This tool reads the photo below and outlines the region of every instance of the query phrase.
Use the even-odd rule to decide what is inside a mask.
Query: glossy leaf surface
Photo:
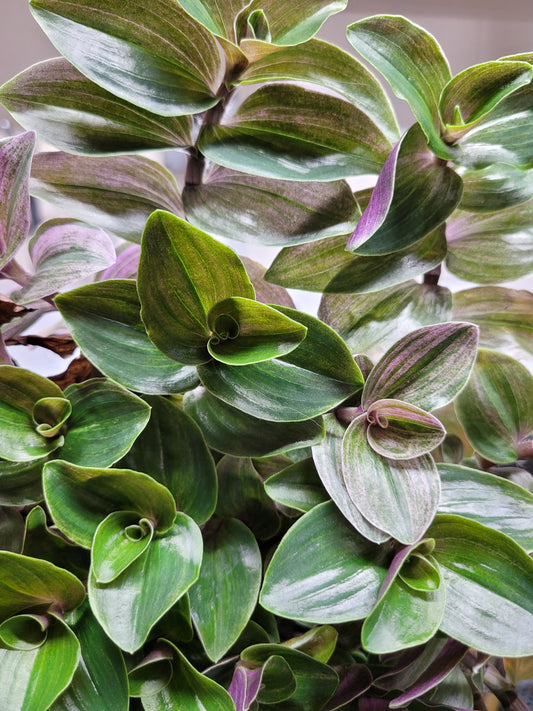
[[[278,45],[294,45],[306,41],[314,35],[328,17],[345,9],[347,5],[347,0],[310,0],[304,3],[299,0],[289,0],[289,2],[279,2],[279,0],[270,0],[266,3],[260,0],[253,0],[249,9],[264,8],[271,36],[272,43]]]
[[[462,192],[462,182],[457,173],[428,149],[425,136],[416,123],[404,136],[386,160],[369,203],[347,245],[347,249],[361,255],[374,255],[389,254],[414,244],[440,226],[458,205]]]
[[[102,583],[110,583],[129,567],[146,549],[150,544],[154,534],[154,528],[152,522],[145,518],[140,518],[135,512],[115,511],[107,516],[99,525],[95,532],[92,545],[92,570],[97,582]]]
[[[199,148],[211,161],[228,168],[264,177],[287,180],[334,180],[348,176],[378,172],[392,146],[373,122],[361,111],[349,103],[337,97],[304,89],[298,86],[280,83],[263,86],[248,96],[231,116],[224,118],[219,125],[203,127],[199,139]]]
[[[464,390],[455,401],[455,408],[459,419],[471,444],[483,457],[495,462],[511,462],[518,458],[518,447],[521,441],[533,431],[533,377],[525,366],[506,355],[486,350],[480,350],[471,376]]]
[[[446,586],[446,604],[441,630],[456,639],[485,653],[512,657],[532,654],[533,624],[533,560],[511,539],[499,532],[457,516],[439,515],[426,534],[436,539],[433,555],[440,565]]]
[[[333,624],[364,618],[370,612],[377,600],[377,596],[386,571],[376,560],[370,559],[376,552],[376,547],[358,534],[339,513],[332,502],[327,502],[314,508],[297,521],[290,529],[275,552],[267,570],[260,600],[262,605],[276,614],[294,619],[310,622]]]
[[[440,484],[438,474],[432,458],[427,454],[411,459],[390,459],[375,453],[367,441],[367,424],[364,416],[355,419],[346,431],[343,442],[342,476],[348,494],[363,516],[374,525],[402,543],[411,544],[419,539],[433,519],[438,507]]]
[[[350,189],[345,182],[335,181],[325,184],[274,180],[242,173],[216,166],[200,185],[186,185],[183,192],[184,207],[188,220],[200,229],[219,236],[252,244],[283,246],[313,241],[334,235],[347,234],[353,230],[358,213],[358,209]]]
[[[102,283],[87,285],[57,296],[55,301],[72,334],[89,360],[105,374],[126,387],[142,393],[154,394],[180,392],[196,385],[199,379],[193,366],[182,366],[159,351],[149,339],[140,319],[140,304],[134,280],[110,280]]]
[[[348,39],[358,52],[386,78],[396,96],[407,101],[427,137],[432,150],[446,159],[448,150],[441,138],[441,123],[438,109],[440,93],[451,77],[448,63],[437,41],[422,28],[403,17],[390,15],[376,15],[350,25],[347,31]]]
[[[273,500],[295,509],[305,512],[310,510],[315,506],[328,500],[328,495],[321,482],[312,459],[308,459],[295,463],[268,478],[264,485],[267,493]]]
[[[0,506],[25,506],[43,500],[41,477],[42,466],[48,458],[44,457],[28,461],[16,462],[8,461],[4,459],[0,460]]]
[[[463,182],[463,193],[460,208],[469,211],[489,212],[510,207],[524,202],[533,197],[533,173],[529,171],[524,171],[500,162],[477,170],[472,169],[460,171]]]
[[[531,530],[531,521],[533,517],[533,494],[520,486],[499,476],[467,467],[450,464],[438,464],[437,466],[441,480],[441,494],[439,504],[439,513],[458,515],[475,521],[503,533],[512,538],[527,551],[533,550],[533,534]]]
[[[129,470],[80,467],[60,460],[54,460],[45,466],[43,474],[44,487],[47,503],[57,526],[67,537],[84,547],[91,548],[94,533],[101,521],[114,511],[135,511],[142,517],[153,520],[158,531],[166,531],[171,527],[175,514],[175,502],[169,491],[146,474]]]
[[[31,161],[35,143],[35,133],[28,132],[14,137],[0,140],[0,267],[4,266],[11,258],[26,238],[30,225],[29,180]]]
[[[377,399],[388,398],[400,399],[429,411],[445,405],[453,399],[465,384],[470,374],[476,354],[478,335],[478,330],[475,326],[465,323],[444,323],[419,329],[404,337],[391,347],[372,371],[365,384],[363,395],[363,403],[366,407]]]
[[[238,638],[248,621],[256,605],[261,581],[261,555],[255,537],[245,525],[236,519],[223,519],[212,523],[204,532],[204,551],[198,579],[189,592],[192,619],[205,649],[210,659],[217,661],[223,656]]]
[[[62,212],[131,241],[140,242],[144,225],[149,215],[156,209],[165,209],[181,216],[183,211],[177,185],[172,175],[158,163],[143,156],[104,156],[97,158],[72,155],[58,151],[39,153],[33,158],[30,185],[31,194],[46,201]]]
[[[141,150],[170,147],[182,147],[192,144],[192,120],[187,117],[162,117],[133,105],[129,101],[120,99],[91,81],[71,65],[65,58],[45,60],[25,70],[0,88],[0,98],[5,106],[21,124],[37,131],[41,137],[56,148],[69,152],[89,154],[124,153]]]
[[[227,0],[223,3],[218,2],[218,0],[179,0],[179,4],[193,17],[211,32],[227,39],[234,43],[238,43],[239,38],[236,33],[237,18],[240,12],[246,8],[249,4],[249,0]]]
[[[154,539],[143,554],[112,582],[107,584],[97,582],[93,572],[89,577],[88,591],[91,607],[98,621],[110,638],[123,650],[132,653],[143,644],[156,621],[183,595],[198,577],[202,554],[202,542],[200,530],[188,516],[178,512],[174,525],[162,536]]]
[[[208,361],[207,342],[210,336],[207,320],[207,315],[210,309],[225,298],[236,296],[253,299],[255,294],[241,261],[233,251],[184,221],[166,212],[156,211],[148,220],[143,237],[138,282],[142,318],[150,338],[163,353],[183,364],[196,364]],[[153,279],[154,273],[158,273],[158,280]]]
[[[158,114],[170,116],[196,113],[216,104],[215,95],[222,78],[223,64],[218,47],[213,37],[175,3],[168,0],[156,0],[148,11],[143,3],[130,2],[127,8],[118,0],[92,3],[87,0],[73,5],[65,0],[32,0],[30,4],[34,16],[58,50],[76,67],[92,80],[117,96]]]
[[[201,431],[195,422],[170,400],[162,397],[152,397],[147,400],[151,408],[151,416],[148,424],[120,464],[138,471],[144,471],[168,489],[174,497],[177,509],[187,514],[199,525],[208,520],[214,511],[217,497],[217,482],[215,466]]]

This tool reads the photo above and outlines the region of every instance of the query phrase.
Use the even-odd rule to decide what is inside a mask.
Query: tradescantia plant
[[[490,689],[505,708],[524,709],[514,685],[530,674],[533,651],[533,480],[533,377],[522,361],[533,354],[533,295],[499,285],[533,271],[533,53],[508,56],[452,74],[436,39],[404,17],[380,15],[353,23],[347,31],[354,55],[314,37],[325,19],[345,8],[348,0],[151,0],[30,0],[31,12],[63,57],[32,66],[0,87],[0,100],[26,131],[0,142],[0,507],[0,686],[6,707],[14,711],[357,711],[397,709],[486,709],[483,695]],[[60,376],[46,378],[16,365],[11,346],[41,346],[66,356],[81,351]],[[412,110],[414,123],[402,136],[381,82],[356,56],[365,60]],[[227,240],[281,248],[268,270],[228,247]],[[179,181],[145,150],[179,150],[188,156],[185,177]],[[323,293],[317,317],[296,309],[286,287]],[[48,201],[62,216],[30,228],[30,196]],[[444,284],[443,264],[454,274],[477,285],[453,294]],[[63,319],[60,330],[44,337],[39,318],[53,311]],[[57,150],[35,153],[36,137]],[[347,180],[355,176],[363,187],[354,194]]]

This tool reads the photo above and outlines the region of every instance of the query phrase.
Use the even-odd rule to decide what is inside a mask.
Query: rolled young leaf
[[[392,459],[376,454],[367,441],[367,423],[365,414],[352,421],[346,432],[343,441],[342,475],[346,489],[353,503],[367,520],[399,541],[408,545],[413,543],[421,537],[433,519],[437,510],[440,491],[440,483],[437,470],[431,457],[427,454],[411,459]]]
[[[337,97],[308,90],[296,85],[276,83],[262,86],[246,97],[231,116],[226,115],[218,125],[204,125],[199,136],[199,149],[210,160],[228,168],[264,177],[287,180],[334,180],[348,176],[378,172],[391,148],[390,143],[368,116],[351,104]],[[242,92],[237,91],[236,100]]]
[[[510,657],[518,657],[533,654],[533,561],[518,544],[499,532],[458,516],[438,515],[434,523],[427,531],[427,535],[435,539],[433,555],[441,568],[446,586],[446,604],[441,629],[444,633],[487,654]]]
[[[114,94],[143,108],[161,115],[171,116],[196,113],[207,109],[217,103],[216,93],[223,78],[224,64],[216,41],[208,31],[171,0],[155,0],[148,11],[143,3],[130,2],[127,8],[118,0],[93,3],[83,0],[74,6],[65,0],[31,0],[30,6],[34,16],[57,49],[78,69],[90,79]]]
[[[166,533],[154,539],[143,553],[109,584],[98,583],[93,572],[89,575],[88,594],[92,610],[100,624],[111,639],[123,650],[133,654],[145,642],[152,627],[190,587],[198,577],[202,554],[202,540],[199,528],[187,515],[178,512],[173,525]]]
[[[404,337],[391,347],[371,372],[365,384],[363,392],[363,407],[367,407],[377,399],[390,398],[403,400],[428,411],[441,407],[453,400],[466,383],[474,363],[477,349],[478,331],[477,327],[471,324],[454,322],[435,325],[421,328]]]
[[[315,507],[296,522],[289,530],[276,550],[266,572],[260,599],[262,605],[276,614],[298,620],[323,624],[332,624],[361,619],[367,616],[376,603],[379,590],[387,571],[379,561],[375,545],[359,535],[337,510],[333,502],[326,502]]]
[[[134,280],[117,279],[83,286],[55,297],[55,302],[71,333],[85,355],[101,372],[129,389],[148,394],[163,394],[181,392],[198,384],[197,368],[181,365],[158,350],[148,337],[140,319],[140,304]]]
[[[475,450],[490,461],[503,463],[515,461],[519,457],[519,445],[533,430],[533,377],[525,366],[506,355],[486,350],[480,349],[472,374],[465,388],[455,401],[456,412],[468,438]]]
[[[114,263],[116,256],[113,244],[109,236],[100,229],[68,219],[58,218],[41,224],[29,244],[30,254],[35,272],[21,288],[13,291],[11,297],[17,304],[27,304],[66,288],[74,282],[90,276]]]
[[[308,242],[340,234],[345,235],[353,230],[358,212],[357,206],[349,186],[343,181],[334,181],[324,184],[275,180],[251,175],[215,166],[200,185],[186,185],[183,192],[183,200],[187,219],[197,227],[211,234],[252,244],[283,246]]]
[[[390,15],[378,15],[358,21],[347,28],[348,40],[361,55],[385,77],[396,96],[407,101],[426,136],[433,152],[445,159],[450,157],[449,149],[441,138],[442,126],[438,108],[441,91],[451,78],[448,62],[435,38],[422,28],[403,17]]]
[[[216,662],[224,655],[237,639],[249,620],[256,605],[260,587],[262,566],[261,556],[257,542],[251,531],[241,522],[236,519],[213,520],[204,531],[204,549],[199,577],[189,592],[192,619],[209,658]]]
[[[143,156],[104,156],[97,158],[78,156],[57,151],[36,154],[33,158],[30,185],[31,194],[48,202],[58,209],[74,217],[131,241],[140,242],[146,220],[154,209],[165,209],[182,217],[183,209],[175,178],[162,165]]]
[[[18,249],[27,236],[30,225],[29,176],[32,156],[35,143],[35,135],[32,131],[12,137],[0,140],[0,268],[6,264]]]
[[[207,321],[207,314],[214,305],[228,297],[237,296],[253,299],[255,294],[241,261],[232,250],[184,221],[167,212],[155,211],[148,220],[143,237],[138,280],[138,287],[142,318],[150,338],[159,349],[168,356],[184,364],[196,364],[208,361],[207,343],[211,334]]]
[[[416,123],[408,131],[390,154],[381,172],[369,203],[347,245],[347,249],[362,255],[375,255],[388,254],[405,248],[417,242],[442,224],[458,205],[462,192],[462,182],[457,173],[428,149],[425,137]]]
[[[44,61],[32,66],[15,77],[0,88],[0,100],[21,125],[35,129],[41,137],[56,148],[69,152],[91,154],[121,153],[158,148],[186,146],[192,144],[192,120],[188,117],[161,117],[118,98],[88,79],[63,58]]]
[[[43,472],[43,484],[48,507],[58,528],[69,538],[82,547],[90,548],[97,528],[101,521],[114,511],[133,511],[139,513],[139,518],[143,517],[153,521],[157,532],[164,532],[170,528],[176,514],[174,498],[166,488],[146,474],[129,470],[80,467],[62,460],[53,460],[46,465]]]
[[[113,581],[141,555],[151,543],[154,533],[154,524],[146,518],[140,518],[135,512],[115,511],[107,516],[99,525],[95,532],[91,552],[91,569],[98,583],[108,583]]]
[[[249,0],[227,0],[222,5],[216,0],[179,0],[179,4],[193,17],[211,32],[229,40],[233,43],[238,44],[240,38],[236,32],[237,19],[241,11],[249,4]]]

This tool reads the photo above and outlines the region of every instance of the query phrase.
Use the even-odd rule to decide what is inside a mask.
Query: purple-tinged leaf
[[[113,264],[115,260],[115,250],[109,235],[102,230],[80,222],[59,218],[44,223],[40,226],[29,244],[29,250],[35,272],[23,287],[12,292],[11,297],[15,303],[26,305],[70,286],[75,282],[91,275]]]
[[[450,322],[424,327],[407,335],[392,346],[371,372],[365,384],[363,392],[363,407],[367,408],[378,399],[400,399],[428,411],[441,407],[454,399],[467,382],[476,356],[478,336],[478,328],[472,324],[456,322]]]
[[[347,249],[360,255],[376,255],[389,254],[403,249],[417,242],[441,225],[458,205],[462,192],[462,181],[456,172],[429,150],[424,136],[419,126],[415,123],[403,137],[385,163],[369,203],[347,245]]]
[[[103,281],[117,279],[134,279],[137,273],[140,256],[140,245],[135,244],[131,244],[122,249],[117,250],[117,254],[115,263],[103,271],[99,276],[99,280]]]
[[[437,447],[443,440],[446,433],[443,426],[437,418],[421,409],[399,400],[384,399],[373,402],[367,410],[367,419],[369,423],[367,430],[368,442],[375,452],[391,459],[408,459],[428,453]]]
[[[361,513],[349,496],[342,472],[342,442],[345,432],[345,428],[333,414],[327,414],[323,416],[326,429],[326,437],[312,449],[314,461],[320,478],[324,487],[346,520],[364,537],[376,543],[382,543],[389,539],[389,535],[371,524]]]
[[[533,377],[526,367],[509,356],[489,350],[480,350],[470,378],[465,388],[455,401],[456,412],[468,438],[475,450],[491,462],[506,463],[512,462],[519,458],[519,444],[533,432]]]
[[[361,415],[352,422],[346,431],[343,442],[342,474],[348,495],[364,517],[376,527],[386,532],[399,541],[406,544],[414,543],[421,537],[433,519],[437,510],[440,491],[440,482],[435,464],[430,456],[426,455],[408,460],[402,459],[393,460],[376,454],[368,443],[366,430],[368,426],[366,415]]]
[[[521,170],[515,167],[498,162],[480,170],[464,170],[460,172],[463,182],[463,193],[460,205],[461,210],[477,212],[490,212],[507,208],[523,203],[533,197],[533,171]]]
[[[10,138],[0,140],[0,267],[4,266],[11,258],[27,236],[30,224],[29,176],[32,155],[35,143],[35,135],[32,131]]]
[[[257,696],[262,679],[262,668],[250,669],[242,664],[238,664],[235,669],[230,686],[228,688],[228,692],[235,704],[236,711],[247,711]]]
[[[417,679],[415,684],[405,692],[390,702],[390,708],[400,708],[408,705],[409,702],[429,691],[439,684],[459,663],[468,651],[468,647],[461,643],[453,639],[448,639],[440,652],[431,662]]]
[[[266,304],[286,306],[294,309],[295,305],[289,293],[284,287],[273,284],[265,279],[266,268],[257,262],[247,257],[240,255],[241,260],[244,265],[249,278],[255,290],[256,300]]]
[[[31,194],[48,202],[63,213],[134,242],[140,242],[145,223],[151,212],[157,209],[165,209],[183,217],[183,209],[177,185],[173,175],[160,164],[143,156],[129,155],[91,157],[73,155],[57,151],[38,154],[33,158],[30,185]]]
[[[355,664],[346,669],[342,669],[338,671],[340,678],[339,686],[322,711],[335,711],[343,708],[347,704],[360,696],[368,690],[372,683],[372,675],[368,667],[362,664]]]

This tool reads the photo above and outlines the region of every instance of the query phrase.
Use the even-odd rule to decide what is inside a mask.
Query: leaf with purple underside
[[[0,141],[0,267],[4,266],[11,258],[22,243],[26,239],[30,224],[29,176],[32,155],[35,143],[35,133],[28,132]]]
[[[138,266],[140,255],[140,245],[134,244],[130,244],[121,249],[117,249],[117,254],[115,263],[103,271],[99,276],[100,281],[119,279],[134,279],[137,274]]]
[[[386,160],[369,203],[347,245],[347,249],[360,255],[377,255],[393,253],[416,243],[443,223],[458,205],[462,192],[462,179],[446,163],[439,159],[429,150],[424,136],[419,126],[414,124]]]
[[[478,329],[474,324],[451,322],[424,327],[413,332],[401,339],[389,350],[374,368],[367,379],[363,392],[363,407],[367,408],[370,404],[379,399],[392,398],[406,401],[428,411],[441,407],[454,399],[467,382],[477,352]]]
[[[236,665],[230,686],[228,688],[228,692],[235,704],[236,711],[247,711],[257,696],[262,679],[262,668],[250,669],[243,665]]]
[[[347,704],[360,696],[369,689],[372,683],[372,675],[368,667],[362,664],[354,664],[347,669],[339,669],[338,672],[340,679],[339,686],[334,694],[327,703],[322,711],[336,711],[336,709],[342,709]]]

